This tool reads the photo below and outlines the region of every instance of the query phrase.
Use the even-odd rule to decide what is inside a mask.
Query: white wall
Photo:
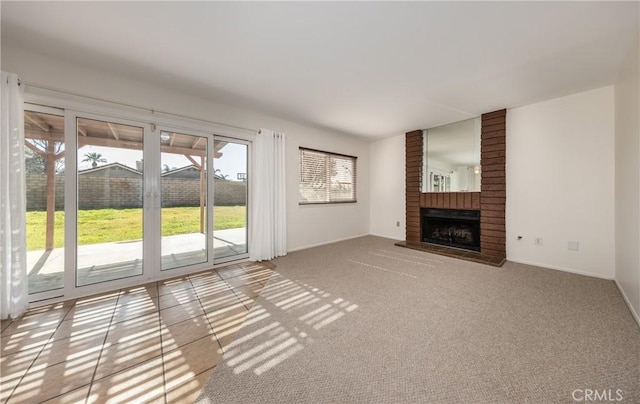
[[[405,135],[400,135],[370,143],[370,154],[371,196],[370,203],[371,207],[370,230],[371,234],[399,240],[405,240],[406,223],[405,218]],[[400,226],[395,226],[399,220]]]
[[[615,123],[616,127],[615,142],[615,171],[616,179],[615,184],[616,206],[616,267],[615,278],[640,324],[640,162],[640,82],[639,75],[640,65],[639,61],[640,55],[638,41],[629,54],[618,79],[615,84]]]
[[[198,118],[223,124],[254,129],[267,128],[285,132],[288,138],[287,155],[287,189],[288,249],[292,250],[369,233],[369,144],[362,139],[337,133],[333,133],[269,116],[252,111],[220,104],[173,90],[170,82],[166,88],[72,64],[46,56],[2,46],[2,70],[18,73],[24,82],[91,97]],[[358,156],[358,203],[332,206],[298,206],[298,146],[302,146]]]
[[[507,182],[506,231],[508,260],[612,279],[615,271],[614,238],[614,91],[612,86],[507,110]],[[568,241],[579,241],[579,251],[568,251]],[[534,246],[534,238],[543,238],[543,246]],[[516,242],[516,236],[523,236],[522,240]]]

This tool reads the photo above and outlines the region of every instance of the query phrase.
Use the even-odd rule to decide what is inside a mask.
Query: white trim
[[[24,106],[24,110],[27,111],[42,113],[50,115],[59,116],[64,116],[64,109],[47,106],[32,104],[25,102]]]
[[[70,199],[65,199],[65,226],[68,218],[70,227],[65,229],[65,253],[64,292],[65,298],[77,297],[86,293],[93,294],[121,288],[131,283],[133,279],[141,279],[148,283],[158,276],[154,273],[156,268],[152,265],[155,251],[152,241],[144,235],[152,234],[155,224],[153,220],[149,220],[150,211],[153,206],[153,198],[146,195],[154,191],[149,186],[153,173],[153,161],[144,161],[146,175],[143,175],[143,204],[142,208],[143,224],[142,273],[126,277],[83,285],[78,285],[77,273],[78,269],[77,260],[78,248],[81,247],[77,243],[77,189],[79,170],[65,170],[65,196],[69,195]],[[72,151],[64,156],[73,162],[69,166],[65,160],[65,167],[77,167],[77,140],[78,136],[77,125],[78,119],[96,120],[138,127],[143,130],[143,146],[142,155],[149,154],[148,150],[151,146],[150,140],[152,136],[150,124],[129,119],[111,116],[93,112],[85,112],[67,109],[65,117],[65,150]]]
[[[76,279],[77,237],[77,166],[77,140],[76,117],[72,111],[65,111],[64,118],[64,138],[65,152],[65,164],[64,179],[65,177],[64,196],[64,210],[65,214],[63,251],[64,255],[63,268],[63,298],[71,293],[75,290]],[[38,296],[34,296],[33,299],[38,299]]]
[[[213,244],[213,222],[209,220],[213,215],[213,205],[205,204],[205,221],[206,261],[192,265],[182,266],[164,269],[162,267],[162,208],[161,204],[162,196],[162,182],[165,176],[161,171],[162,154],[160,141],[162,132],[176,133],[193,137],[205,138],[206,142],[206,154],[205,165],[207,172],[213,172],[213,153],[214,135],[203,131],[180,128],[168,125],[157,125],[155,129],[154,133],[158,140],[156,143],[157,149],[153,153],[158,159],[155,163],[159,175],[157,186],[159,187],[156,191],[158,195],[156,217],[154,221],[157,222],[157,228],[153,231],[160,235],[154,242],[157,253],[156,254],[159,258],[158,268],[160,273],[178,273],[180,270],[186,274],[191,273],[194,269],[206,264],[209,268],[214,265],[213,260],[214,251]],[[213,190],[215,175],[211,178],[208,174],[206,178],[207,201],[213,201]],[[175,173],[192,168],[196,168],[193,164],[166,173]]]
[[[596,278],[608,280],[614,280],[613,276],[602,275],[589,272],[576,270],[564,267],[544,264],[523,260],[511,259],[507,257],[506,261],[539,267],[549,269],[586,276]]]
[[[227,264],[238,259],[244,259],[249,260],[249,254],[248,250],[252,227],[250,224],[251,213],[253,208],[251,201],[251,184],[253,172],[252,170],[253,154],[253,142],[243,139],[236,139],[231,137],[219,135],[214,135],[213,139],[225,141],[231,143],[244,145],[247,147],[246,154],[246,168],[247,178],[246,183],[246,196],[245,209],[246,207],[245,218],[245,243],[247,246],[247,252],[226,257],[217,258],[213,257],[214,261],[216,265]],[[214,226],[215,216],[212,212],[211,216],[212,220],[211,226],[212,230],[212,236],[208,238],[212,243],[215,236],[215,230]],[[214,201],[215,189],[215,174],[212,180],[212,187],[211,200]],[[211,171],[215,173],[215,158],[212,151],[211,155],[212,167]],[[211,150],[213,150],[213,141],[211,145]],[[212,210],[215,204],[212,204]]]
[[[144,123],[170,126],[179,130],[198,131],[235,138],[241,140],[251,141],[255,140],[256,131],[213,122],[202,119],[183,117],[173,114],[135,106],[128,106],[115,102],[71,94],[55,90],[42,88],[32,85],[25,85],[25,102],[46,106],[53,106],[64,109],[70,109],[82,113],[98,114],[110,117],[137,121]]]
[[[249,255],[248,253],[245,253],[241,254],[237,254],[229,256],[218,258],[214,258],[215,265],[227,265],[231,262],[234,262],[240,259],[244,260],[249,261]]]
[[[633,318],[634,318],[640,328],[640,315],[636,312],[624,290],[616,278],[614,281],[625,302],[629,309]]]
[[[64,285],[67,281],[65,277],[65,267],[68,259],[66,249],[63,253],[64,255],[63,264],[63,272],[62,287],[41,292],[29,293],[27,298],[30,304],[33,300],[38,301],[58,298],[65,293]],[[64,129],[66,130],[67,120],[64,109],[47,106],[32,104],[25,102],[24,105],[24,111],[28,111],[62,117],[64,122]],[[63,201],[67,200],[68,196],[65,185],[63,192]],[[65,217],[64,226],[64,234],[67,234],[67,222],[69,218]],[[67,151],[66,132],[63,135],[65,149]],[[65,162],[66,166],[70,158],[67,154],[63,158]],[[65,171],[63,174],[66,183],[69,174]],[[63,249],[66,242],[66,235],[63,238]],[[73,158],[75,159],[75,153]]]
[[[363,233],[363,234],[352,236],[347,237],[319,243],[293,248],[295,249],[288,249],[287,252],[288,253],[294,252],[311,248],[327,245],[336,243],[349,240],[367,236],[371,234],[369,233]]]

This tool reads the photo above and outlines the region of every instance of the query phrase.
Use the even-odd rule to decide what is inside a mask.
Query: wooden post
[[[205,232],[205,226],[204,222],[205,218],[205,195],[206,185],[204,171],[204,167],[205,161],[204,157],[201,157],[200,170],[200,231],[203,235]]]
[[[54,231],[55,209],[55,163],[56,159],[54,155],[55,153],[55,142],[52,140],[48,140],[47,142],[45,163],[46,161],[47,189],[47,193],[46,206],[47,210],[46,221],[46,245],[45,249],[50,252],[54,247]]]

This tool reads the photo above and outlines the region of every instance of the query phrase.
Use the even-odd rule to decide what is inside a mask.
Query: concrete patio
[[[134,276],[142,274],[142,254],[143,244],[141,239],[127,242],[116,242],[78,246],[77,259],[78,271],[77,282],[78,286],[82,286],[112,280]],[[64,248],[60,247],[49,251],[40,250],[27,252],[27,261],[29,276],[29,294],[63,288]],[[207,261],[205,235],[200,233],[162,237],[162,265],[163,271]],[[216,259],[247,253],[246,227],[233,229],[219,230],[214,231],[214,247],[213,254]]]

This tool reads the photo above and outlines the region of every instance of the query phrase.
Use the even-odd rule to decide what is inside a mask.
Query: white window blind
[[[338,203],[352,203],[357,201],[356,195],[357,183],[357,157],[316,150],[304,148],[299,148],[300,179],[299,184],[299,204]]]

